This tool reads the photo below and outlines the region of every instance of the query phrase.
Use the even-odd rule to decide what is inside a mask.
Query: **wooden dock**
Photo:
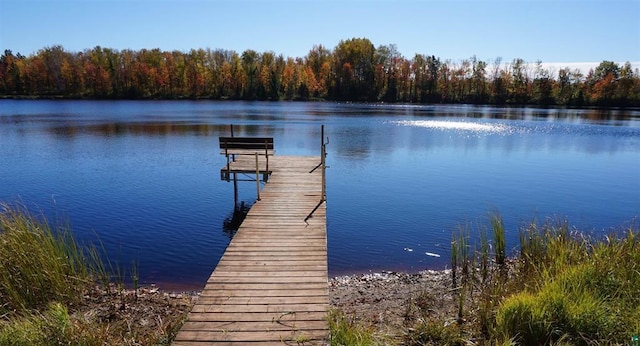
[[[188,316],[188,320],[177,334],[174,345],[240,344],[263,345],[323,345],[328,335],[327,310],[329,305],[328,292],[326,223],[326,205],[324,201],[323,170],[320,157],[300,157],[274,156],[269,158],[270,177],[260,193],[260,200],[253,205],[209,279],[196,304]],[[228,172],[255,172],[255,157],[246,155],[231,163]],[[265,168],[261,167],[257,170],[264,175]]]

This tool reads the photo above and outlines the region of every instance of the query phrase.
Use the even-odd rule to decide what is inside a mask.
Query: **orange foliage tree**
[[[585,76],[581,71],[562,67],[555,75],[543,68],[541,62],[530,64],[518,58],[504,65],[499,57],[491,65],[474,57],[460,61],[442,60],[434,55],[415,54],[411,59],[404,58],[393,44],[375,47],[367,38],[354,38],[341,41],[332,51],[321,45],[314,46],[305,57],[284,57],[273,52],[259,53],[251,49],[240,53],[227,50],[193,49],[188,52],[152,50],[116,50],[99,46],[79,52],[68,52],[61,46],[46,47],[27,57],[6,49],[0,59],[0,95],[7,97],[33,96],[83,98],[189,98],[267,100],[298,100],[317,99],[374,102],[515,104],[556,105],[640,106],[640,74],[627,63],[622,66],[605,60]]]

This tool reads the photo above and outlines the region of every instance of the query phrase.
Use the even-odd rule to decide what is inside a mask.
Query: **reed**
[[[459,253],[458,242],[457,238],[455,234],[452,234],[451,247],[451,262],[452,284],[452,288],[456,289],[457,285],[457,277],[458,261]]]
[[[482,229],[480,232],[480,247],[478,257],[479,257],[479,261],[481,280],[480,284],[485,285],[489,278],[489,272],[490,268],[489,259],[489,254],[490,248],[488,236],[486,230]]]
[[[496,212],[497,213],[491,213],[489,217],[493,232],[494,242],[494,246],[495,258],[497,265],[504,269],[505,265],[506,257],[506,244],[504,223],[500,214]]]
[[[536,219],[519,232],[520,250],[517,256],[507,263],[504,222],[498,213],[490,214],[495,261],[489,261],[491,249],[486,230],[479,229],[479,246],[469,255],[469,227],[460,227],[452,235],[452,265],[454,272],[458,326],[469,320],[474,325],[464,324],[478,332],[482,339],[490,344],[572,344],[583,345],[605,343],[625,343],[635,335],[640,335],[640,275],[640,240],[638,228],[633,224],[622,232],[613,233],[602,239],[596,239],[572,229],[567,221],[547,221],[540,225]]]
[[[139,279],[138,264],[135,260],[132,261],[131,270],[131,278],[133,286],[134,292],[134,296],[137,301],[138,297]]]
[[[459,229],[458,239],[459,265],[461,269],[461,274],[462,286],[467,286],[471,280],[472,270],[472,259],[470,255],[470,251],[471,247],[470,242],[470,229],[467,223],[464,227],[460,226]]]
[[[71,233],[64,229],[54,229],[44,220],[40,220],[30,214],[26,210],[5,205],[1,205],[0,220],[0,299],[3,303],[0,307],[0,315],[5,313],[45,307],[50,301],[67,302],[71,303],[77,301],[86,287],[92,283],[91,273],[85,263],[90,262],[75,241]]]

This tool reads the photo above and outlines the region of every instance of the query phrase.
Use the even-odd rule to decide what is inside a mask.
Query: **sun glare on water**
[[[403,126],[421,127],[434,129],[447,130],[467,131],[479,133],[499,133],[509,131],[508,126],[501,124],[478,123],[474,122],[460,121],[425,120],[420,120],[412,121],[407,120],[403,121],[394,122],[398,125]]]

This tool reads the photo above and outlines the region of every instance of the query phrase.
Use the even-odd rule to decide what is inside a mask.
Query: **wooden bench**
[[[227,177],[230,170],[230,162],[235,160],[235,155],[263,155],[266,160],[266,172],[269,173],[269,156],[274,155],[274,142],[272,137],[219,137],[219,141],[221,153],[226,156],[227,162]]]

